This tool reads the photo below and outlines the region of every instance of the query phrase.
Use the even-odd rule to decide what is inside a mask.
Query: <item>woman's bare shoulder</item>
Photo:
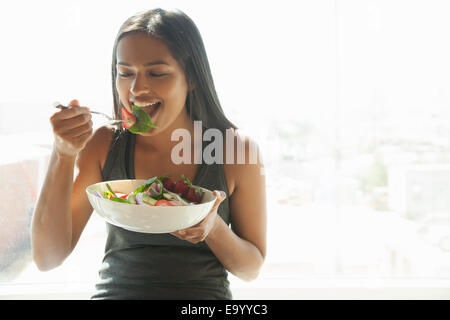
[[[224,140],[224,170],[228,180],[229,179],[231,183],[230,184],[233,191],[239,183],[239,180],[247,176],[244,174],[248,171],[249,167],[261,166],[261,156],[259,152],[259,147],[256,141],[245,131],[234,129]]]
[[[91,138],[87,143],[85,147],[80,153],[78,157],[78,161],[79,165],[83,165],[85,163],[92,165],[92,163],[98,163],[100,169],[102,169],[107,156],[110,145],[114,132],[114,128],[107,126],[102,126],[95,130]]]
[[[238,167],[235,165],[243,165],[245,166],[257,164],[260,161],[259,148],[258,144],[255,139],[250,136],[248,132],[241,130],[233,129],[231,134],[225,137],[224,146],[225,144],[224,153],[225,162],[231,164],[234,168]]]
[[[112,127],[108,126],[104,125],[106,126],[102,126],[95,130],[95,131],[91,139],[95,143],[100,143],[102,144],[108,141],[109,142],[110,142],[113,136],[115,129]]]

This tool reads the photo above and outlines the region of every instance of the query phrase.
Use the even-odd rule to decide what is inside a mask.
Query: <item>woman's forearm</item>
[[[39,269],[44,270],[48,270],[60,265],[70,252],[71,248],[71,237],[72,229],[71,206],[70,207],[72,191],[75,161],[76,157],[72,156],[61,157],[55,150],[53,150],[45,180],[42,186],[33,216],[31,229],[32,251],[34,260]]]
[[[264,258],[258,248],[250,242],[241,238],[233,232],[223,220],[217,215],[217,221],[213,232],[209,233],[205,240],[207,244],[227,270],[239,278],[245,281],[250,281],[255,279],[258,275],[261,267],[264,261]]]

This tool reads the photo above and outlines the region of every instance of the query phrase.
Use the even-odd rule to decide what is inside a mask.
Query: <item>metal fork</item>
[[[115,119],[104,113],[96,111],[90,110],[90,113],[95,114],[101,115],[105,117],[109,120],[109,124],[111,125],[115,125],[126,122],[128,122],[131,120],[119,120]],[[54,102],[54,104],[53,104],[55,108],[63,109],[67,109],[70,107],[66,106],[65,106],[58,102]]]

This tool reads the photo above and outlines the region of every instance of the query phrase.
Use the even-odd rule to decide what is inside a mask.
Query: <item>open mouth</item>
[[[153,118],[159,109],[162,104],[160,101],[158,101],[156,102],[143,104],[143,103],[136,104],[138,103],[131,103],[142,108],[149,116]]]

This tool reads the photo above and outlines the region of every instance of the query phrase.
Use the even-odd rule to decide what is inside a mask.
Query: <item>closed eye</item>
[[[124,78],[129,77],[133,75],[132,73],[118,73],[119,76]],[[162,73],[164,74],[148,73],[153,77],[161,77],[166,75],[168,74]]]
[[[160,77],[165,75],[167,74],[161,73],[163,74],[150,73],[151,76],[156,77]]]

